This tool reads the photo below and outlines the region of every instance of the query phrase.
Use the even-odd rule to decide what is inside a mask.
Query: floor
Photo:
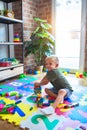
[[[77,90],[78,92],[79,87],[87,87],[87,77],[81,78],[76,78],[75,74],[68,74],[65,76],[68,81],[69,81],[73,88],[73,90]],[[23,129],[17,126],[14,126],[14,124],[10,124],[6,121],[4,121],[0,119],[0,130],[4,130],[8,129],[13,130],[27,130],[27,128]],[[41,73],[43,74],[33,75],[31,76],[37,77],[40,81],[43,77],[43,75],[44,77],[46,73]],[[1,82],[0,84],[3,84],[11,81],[17,78],[18,77],[14,78]]]

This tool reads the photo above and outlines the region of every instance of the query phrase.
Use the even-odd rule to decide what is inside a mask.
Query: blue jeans
[[[64,98],[65,99],[69,98],[72,94],[72,93],[69,89],[65,88],[64,89],[67,93]],[[58,90],[53,87],[53,88],[50,89],[51,91],[57,95],[58,95]]]

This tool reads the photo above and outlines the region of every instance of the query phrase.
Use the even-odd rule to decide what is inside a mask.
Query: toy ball
[[[80,78],[83,78],[83,74],[81,72],[79,75]]]
[[[44,68],[44,71],[47,72],[48,72],[48,69]]]
[[[85,76],[87,77],[87,72]]]
[[[75,76],[77,77],[75,78],[79,78],[79,72],[76,72]]]
[[[40,71],[38,71],[38,74],[40,74]]]
[[[83,72],[83,75],[87,77],[87,72]]]
[[[9,93],[6,93],[5,96],[8,97],[9,95]]]
[[[71,71],[68,69],[64,70],[68,73]]]
[[[32,70],[30,68],[28,71],[29,74],[32,74]]]
[[[64,73],[65,77],[67,74],[66,70]]]
[[[30,111],[33,110],[33,107],[30,107],[29,111],[30,109]]]
[[[22,74],[18,77],[21,78],[25,78],[26,76],[26,74]]]
[[[38,71],[36,70],[35,69],[34,74],[38,74]]]
[[[48,72],[48,69],[46,69],[45,72]]]

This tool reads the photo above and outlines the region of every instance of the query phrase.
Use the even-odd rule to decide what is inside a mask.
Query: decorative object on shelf
[[[9,10],[4,10],[4,14],[5,16],[10,18],[14,18],[14,12]]]
[[[14,12],[10,10],[0,10],[0,15],[5,16],[10,18],[14,18]]]
[[[0,60],[0,67],[9,67],[7,66],[15,65],[19,64],[19,61],[15,58],[3,58],[1,59]]]
[[[0,62],[0,67],[6,67],[11,66],[11,63],[7,61],[2,61],[4,62]]]
[[[24,49],[23,48],[23,43],[21,39],[21,43],[20,44],[20,40],[19,36],[16,42],[16,39],[15,42],[10,41],[11,38],[12,40],[12,37],[11,32],[14,32],[16,30],[18,30],[18,24],[20,27],[20,32],[21,38],[22,40],[23,38],[23,29],[22,27],[23,23],[22,10],[23,4],[22,0],[18,1],[18,2],[15,0],[0,0],[2,1],[2,5],[0,1],[0,7],[2,6],[3,10],[2,8],[0,12],[0,26],[2,26],[1,24],[3,24],[4,30],[2,30],[3,34],[4,34],[3,36],[6,34],[6,36],[7,38],[4,37],[0,39],[0,51],[1,55],[0,55],[1,57],[0,58],[4,58],[3,56],[4,52],[7,59],[8,58],[9,60],[9,56],[10,58],[15,57],[13,61],[5,61],[5,63],[3,64],[4,61],[1,61],[0,64],[1,64],[0,69],[0,81],[4,81],[3,80],[11,78],[24,73],[24,60],[23,56],[24,52],[23,54]],[[13,3],[14,3],[16,7],[17,6],[19,2],[20,4],[20,8],[15,9],[15,7],[13,7]],[[18,52],[16,48],[18,48],[20,50],[21,47],[21,54],[19,51],[20,55],[19,57],[16,52]],[[11,25],[15,26],[15,30],[14,27],[10,28],[9,25]],[[19,14],[19,16],[17,12],[21,12]],[[17,18],[17,16],[19,17],[21,18]],[[17,60],[18,58],[20,60]],[[15,19],[14,17],[15,14]],[[3,47],[1,47],[2,46],[3,44]],[[13,52],[14,49],[14,54]],[[14,9],[14,13],[13,11]],[[11,29],[11,31],[9,30]],[[15,59],[16,57],[17,59]]]
[[[20,42],[20,38],[18,33],[15,33],[14,36],[14,42]]]
[[[4,16],[4,10],[0,10],[0,15],[3,16]]]
[[[44,65],[44,60],[47,55],[53,54],[54,50],[55,41],[54,38],[51,33],[48,32],[48,30],[50,30],[52,28],[50,24],[48,24],[46,20],[43,20],[39,18],[34,18],[34,20],[37,24],[38,25],[32,34],[30,38],[30,41],[26,41],[24,42],[25,48],[25,57],[30,54],[34,54],[36,63],[38,67],[39,66]]]

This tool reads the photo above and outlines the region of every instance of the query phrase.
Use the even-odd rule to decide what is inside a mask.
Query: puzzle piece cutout
[[[18,81],[20,80],[16,80],[7,84],[6,85],[6,86],[19,87],[27,85],[29,83],[23,82]]]
[[[59,116],[54,113],[53,115],[49,115],[49,116],[44,115],[41,113],[39,112],[41,111],[36,111],[38,112],[35,112],[24,121],[22,121],[20,126],[22,126],[22,128],[26,127],[30,129],[31,130],[39,130],[41,127],[41,130],[58,130],[58,129],[61,125],[66,119],[62,116]]]

